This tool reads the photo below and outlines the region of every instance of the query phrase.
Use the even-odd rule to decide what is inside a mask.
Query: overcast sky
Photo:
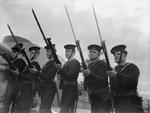
[[[2,41],[3,37],[10,34],[6,24],[10,25],[15,35],[17,35],[26,38],[35,43],[43,47],[45,46],[44,41],[35,21],[31,11],[32,7],[34,9],[40,23],[46,36],[50,36],[52,38],[52,42],[56,44],[57,51],[64,59],[64,51],[63,46],[68,43],[74,43],[74,39],[65,10],[64,5],[66,3],[69,12],[76,36],[80,41],[84,56],[86,59],[88,54],[87,47],[88,45],[93,43],[100,44],[100,40],[98,34],[95,21],[92,10],[91,3],[93,3],[95,8],[103,40],[105,40],[107,47],[111,64],[114,65],[113,57],[110,53],[110,49],[115,45],[119,44],[123,44],[127,45],[127,49],[129,53],[128,58],[129,62],[134,62],[140,69],[141,73],[139,87],[143,87],[144,85],[149,83],[150,79],[150,59],[149,61],[150,55],[150,45],[149,47],[150,41],[150,0],[0,0],[0,40]],[[78,53],[77,55],[78,59],[79,57]]]

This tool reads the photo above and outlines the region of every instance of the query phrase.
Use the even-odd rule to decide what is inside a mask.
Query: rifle
[[[106,42],[102,40],[102,38],[99,26],[97,18],[93,4],[92,3],[92,7],[95,19],[97,27],[100,40],[101,44],[105,57],[107,66],[107,70],[109,71],[113,70],[112,69],[110,65],[109,58],[108,59],[107,49],[105,43]],[[115,111],[114,104],[114,100],[112,92],[112,91],[111,87],[112,89],[110,81],[110,77],[108,75],[108,85],[110,97],[111,105],[111,113],[114,113]]]
[[[56,64],[61,64],[61,63],[58,58],[54,49],[51,41],[50,38],[48,38],[46,39],[45,35],[40,24],[36,15],[33,9],[32,8],[32,12],[38,26],[42,35],[47,46],[49,46],[52,52],[54,60]],[[60,107],[60,101],[59,97],[58,88],[57,89],[58,83],[56,87],[57,91],[56,93],[57,93],[58,104]]]
[[[12,70],[16,70],[15,66],[13,65],[10,58],[7,54],[8,53],[2,52],[0,52],[0,55],[7,61],[9,65]]]
[[[76,39],[76,36],[74,31],[73,26],[71,22],[71,21],[67,8],[65,4],[65,10],[69,21],[70,25],[73,35],[77,48],[79,52],[82,63],[82,65],[83,69],[87,69],[87,66],[85,62],[81,48],[79,40]]]
[[[31,66],[33,69],[33,66],[32,66],[30,61],[25,51],[25,48],[21,49],[23,48],[19,48],[21,53],[26,59],[27,62],[30,68]],[[9,30],[13,38],[16,43],[17,45],[18,43],[18,42],[15,37],[8,23],[7,25]]]
[[[52,41],[51,43],[50,39],[46,39],[46,38],[40,24],[35,13],[33,9],[32,8],[32,12],[36,21],[37,24],[43,37],[46,44],[46,45],[50,47],[54,58],[55,63],[60,64],[61,64],[61,63],[58,58],[54,49],[52,45]]]
[[[75,42],[76,45],[79,52],[82,63],[82,67],[83,69],[87,69],[87,66],[84,59],[82,51],[79,40],[76,39],[76,36],[74,31],[73,26],[71,22],[71,21],[67,8],[65,4],[65,10],[69,21],[70,25],[73,35]],[[78,97],[75,103],[74,112],[75,113],[76,113],[77,105],[78,101]]]

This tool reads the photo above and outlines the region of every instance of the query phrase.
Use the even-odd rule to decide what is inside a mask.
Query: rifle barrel
[[[77,48],[79,52],[82,63],[82,67],[85,69],[87,69],[87,66],[86,66],[84,58],[82,52],[80,45],[79,40],[76,39],[76,37],[73,27],[69,14],[67,8],[66,4],[65,6],[65,10],[69,21],[70,25],[74,38]]]
[[[25,49],[23,49],[19,48],[21,52],[25,57],[27,61],[29,66],[30,66],[31,63],[25,51]],[[8,23],[7,25],[11,34],[13,38],[16,43],[17,45],[18,43],[18,42],[13,33],[13,32],[10,27]]]
[[[17,44],[18,44],[17,40],[16,40],[14,35],[8,23],[7,25],[9,30],[13,38],[16,43]]]
[[[34,11],[34,9],[32,9],[32,14],[33,12],[34,17],[39,28],[41,33],[42,33],[42,35],[47,45],[48,43],[45,36],[41,26],[36,15]]]
[[[96,14],[93,3],[92,6],[92,7],[95,19],[98,31],[99,36],[100,38],[101,43],[102,42],[102,38],[99,26]]]
[[[43,31],[41,26],[34,11],[32,8],[32,12],[36,21],[37,24],[41,32],[46,44],[47,45],[51,48],[54,59],[57,64],[61,64],[61,63],[58,58],[52,45],[51,41],[48,39],[46,39],[46,38]]]
[[[67,8],[66,4],[65,6],[65,10],[69,21],[72,32],[75,40],[76,42],[76,36],[74,31],[73,26],[71,22],[71,21]]]
[[[110,71],[111,69],[111,68],[108,56],[106,47],[105,43],[106,42],[102,40],[100,29],[98,23],[98,22],[94,8],[93,4],[92,7],[95,19],[98,31],[101,43],[101,47],[102,46],[106,61],[107,65],[107,70]],[[114,109],[115,111],[114,106],[114,101],[112,93],[111,85],[110,81],[110,77],[108,75],[107,79],[108,77],[108,86],[111,99],[111,112],[114,113]]]

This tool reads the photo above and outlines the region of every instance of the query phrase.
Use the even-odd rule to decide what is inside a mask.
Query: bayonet
[[[107,49],[105,43],[106,42],[102,40],[102,38],[99,26],[96,14],[93,3],[92,6],[92,7],[95,19],[98,32],[101,44],[105,57],[107,65],[107,69],[108,71],[112,70],[111,65],[110,67],[109,57],[108,59]],[[112,89],[110,81],[110,77],[108,75],[108,85],[110,97],[111,105],[111,112],[114,113],[115,111],[114,102],[113,93],[112,95],[112,91],[111,87]]]
[[[52,42],[49,40],[47,40],[41,26],[35,13],[33,9],[32,8],[32,12],[38,26],[43,37],[46,44],[47,45],[50,47],[55,61],[55,63],[60,64],[61,64],[61,63],[58,58],[54,49],[52,45]]]
[[[66,4],[65,6],[65,9],[69,22],[73,35],[77,48],[79,52],[82,63],[82,65],[83,69],[87,69],[87,67],[83,56],[80,44],[79,40],[76,39],[76,37],[73,27],[69,14],[67,8]]]
[[[21,49],[23,48],[19,48],[21,53],[26,59],[28,63],[28,65],[32,67],[31,64],[31,63],[25,51],[25,48]],[[11,34],[11,35],[16,43],[16,44],[20,44],[19,43],[16,38],[10,26],[9,25],[8,23],[7,25],[9,30]]]

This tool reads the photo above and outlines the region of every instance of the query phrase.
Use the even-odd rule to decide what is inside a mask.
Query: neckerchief
[[[95,63],[96,63],[101,60],[97,58],[98,59],[93,60],[89,60],[88,66],[90,64],[95,65]]]

